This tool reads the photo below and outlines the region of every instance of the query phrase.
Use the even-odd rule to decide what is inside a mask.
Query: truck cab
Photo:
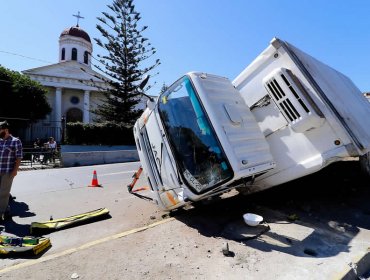
[[[135,123],[134,132],[140,159],[151,189],[158,204],[167,209],[176,208],[188,202],[194,202],[223,192],[233,186],[253,180],[262,174],[275,167],[275,163],[270,152],[268,144],[260,129],[241,96],[229,80],[223,77],[203,73],[191,72],[181,78],[160,95],[155,103],[148,106],[139,120]]]

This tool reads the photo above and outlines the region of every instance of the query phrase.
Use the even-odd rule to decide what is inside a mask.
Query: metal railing
[[[60,149],[55,151],[50,150],[52,149],[38,148],[23,148],[23,158],[21,162],[21,167],[27,166],[32,167],[36,167],[38,166],[42,168],[49,167],[59,167],[61,166],[60,159]]]

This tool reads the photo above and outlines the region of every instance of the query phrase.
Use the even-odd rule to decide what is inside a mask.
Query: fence
[[[35,141],[35,138],[43,139],[48,139],[51,135],[57,142],[61,142],[61,137],[62,131],[61,127],[55,125],[55,124],[53,125],[38,125],[40,126],[31,125],[29,129],[29,136],[27,140]]]
[[[54,138],[58,143],[61,143],[62,137],[62,129],[59,125],[60,122],[55,122],[51,123],[46,123],[32,124],[28,127],[17,131],[18,133],[17,137],[21,139],[24,144],[33,144],[33,143],[37,137],[38,138],[43,142],[47,142],[50,136]]]
[[[4,120],[8,120],[11,126],[11,134],[16,137],[20,138],[24,145],[32,145],[37,137],[43,142],[47,142],[50,136],[54,138],[56,142],[61,143],[63,138],[64,128],[65,124],[62,120],[60,121],[50,121],[42,120],[37,123],[32,123],[27,119],[8,117],[4,116],[0,116],[0,121]]]
[[[23,150],[23,158],[21,162],[21,167],[27,166],[32,167],[60,167],[60,147],[58,147],[57,151],[53,151],[49,149],[43,148],[38,148],[24,147]]]

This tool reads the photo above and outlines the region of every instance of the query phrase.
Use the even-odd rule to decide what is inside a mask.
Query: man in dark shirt
[[[9,132],[9,125],[7,121],[2,121],[4,122],[0,122],[0,222],[4,221],[9,215],[8,205],[11,187],[14,178],[17,174],[23,155],[22,142],[17,138],[12,136]]]

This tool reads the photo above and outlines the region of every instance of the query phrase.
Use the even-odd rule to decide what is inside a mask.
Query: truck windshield
[[[189,77],[185,76],[174,84],[165,92],[160,96],[158,108],[163,123],[170,143],[183,178],[189,186],[198,193],[204,192],[230,179],[234,175],[217,140],[213,130],[198,99]]]

